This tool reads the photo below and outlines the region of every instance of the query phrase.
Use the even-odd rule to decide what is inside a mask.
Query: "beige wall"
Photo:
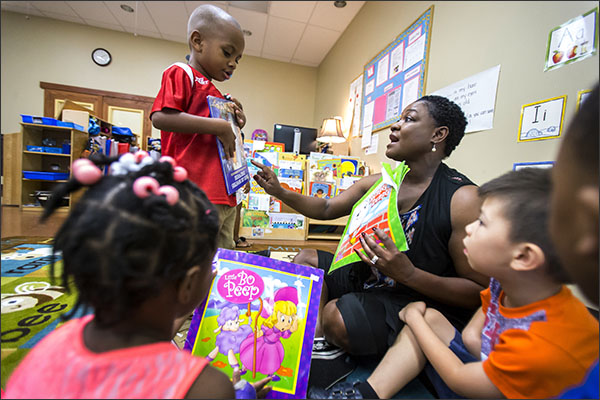
[[[590,87],[598,78],[598,56],[543,73],[546,46],[549,31],[570,19],[599,6],[595,1],[530,2],[466,1],[462,2],[446,1],[425,2],[419,1],[385,2],[369,1],[363,7],[318,69],[315,125],[330,115],[340,115],[349,120],[346,105],[350,82],[362,72],[365,65],[409,26],[433,3],[434,9],[430,52],[425,94],[429,93],[497,65],[501,65],[497,94],[493,129],[468,134],[446,162],[480,184],[512,168],[513,162],[542,161],[553,160],[561,138],[519,143],[517,137],[521,105],[561,95],[568,94],[565,120],[568,124],[575,110],[577,92]],[[358,138],[352,141],[352,154],[364,157],[375,169],[379,169],[379,163],[386,160],[384,153],[388,138],[388,129],[380,131],[379,154],[365,157]]]
[[[19,130],[20,114],[43,115],[43,90],[38,86],[41,81],[154,97],[158,93],[162,71],[173,62],[184,61],[188,50],[187,45],[169,41],[144,37],[67,22],[31,16],[28,21],[24,15],[2,11],[1,19],[1,133],[11,133]],[[272,134],[274,123],[313,126],[317,69],[248,56],[244,56],[231,81],[223,83],[214,82],[223,93],[228,92],[242,100],[248,121],[244,132],[249,136],[254,129],[261,128]],[[108,67],[100,67],[92,62],[90,54],[95,47],[104,47],[112,53],[113,60]]]

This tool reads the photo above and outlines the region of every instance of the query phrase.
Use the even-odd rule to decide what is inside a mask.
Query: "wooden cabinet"
[[[349,216],[345,216],[332,220],[321,220],[306,218],[306,223],[307,227],[306,232],[306,240],[314,239],[327,240],[334,240],[339,241],[341,238],[349,218]],[[318,227],[318,226],[331,227],[335,227],[335,232],[311,232],[311,228]]]
[[[4,199],[8,204],[17,205],[26,210],[43,210],[35,195],[39,191],[50,191],[57,183],[66,181],[70,173],[70,165],[75,159],[79,158],[88,141],[88,133],[70,128],[37,124],[21,123],[21,131],[11,138],[11,148],[13,159],[13,165],[5,177],[10,196]],[[47,151],[33,151],[27,146],[33,146],[38,150],[44,147],[44,139],[52,140],[55,145],[46,147],[60,147],[64,144],[70,144],[70,151],[66,153],[54,153]],[[65,199],[63,209],[68,209],[73,202],[81,195],[81,191]],[[48,173],[65,175],[64,179],[50,180],[44,179]]]

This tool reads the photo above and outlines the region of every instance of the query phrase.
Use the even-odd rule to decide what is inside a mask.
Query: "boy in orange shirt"
[[[162,155],[172,156],[178,164],[188,170],[190,180],[197,184],[207,195],[210,201],[217,206],[220,224],[217,247],[231,249],[235,248],[234,237],[234,226],[236,215],[236,196],[227,193],[217,146],[217,139],[222,142],[226,155],[233,157],[235,149],[235,136],[229,122],[219,118],[211,118],[207,99],[208,95],[225,98],[211,81],[223,82],[231,78],[242,56],[245,45],[244,35],[238,22],[230,15],[216,6],[208,5],[201,5],[194,10],[188,21],[188,40],[191,53],[188,64],[176,63],[167,68],[163,73],[161,87],[152,108],[151,119],[154,126],[161,131]],[[237,124],[242,128],[246,121],[241,104],[234,98]]]
[[[588,368],[598,359],[598,322],[564,284],[565,275],[555,253],[548,230],[548,218],[551,188],[550,169],[528,168],[507,173],[481,186],[478,191],[483,200],[479,219],[466,226],[465,251],[472,269],[492,277],[488,288],[481,292],[482,306],[460,334],[441,313],[422,302],[412,302],[399,312],[399,317],[407,324],[367,382],[354,383],[352,388],[338,384],[324,396],[330,398],[389,398],[425,369],[440,398],[546,398],[559,396],[567,387],[583,381]],[[312,398],[321,397],[313,391]]]

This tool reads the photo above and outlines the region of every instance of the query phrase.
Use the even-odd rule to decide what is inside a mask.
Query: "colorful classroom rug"
[[[60,286],[60,279],[50,280],[51,251],[51,239],[47,237],[11,237],[2,239],[1,244],[1,385],[4,389],[7,380],[13,370],[34,345],[50,332],[60,326],[63,322],[60,316],[73,307],[76,297],[74,292],[67,293],[64,287]],[[62,261],[56,263],[56,276],[60,276]]]

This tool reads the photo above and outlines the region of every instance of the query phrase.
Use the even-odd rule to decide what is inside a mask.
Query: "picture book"
[[[212,118],[220,118],[229,121],[235,136],[235,153],[233,157],[229,159],[226,158],[224,149],[221,141],[217,139],[217,144],[227,191],[230,196],[245,185],[249,180],[249,174],[244,153],[244,145],[242,139],[241,130],[236,122],[232,107],[234,103],[231,101],[209,95],[207,96],[210,112]]]
[[[338,167],[338,173],[339,171],[338,177],[343,178],[349,176],[357,175],[359,166],[359,159],[345,158],[342,157],[340,160],[340,163]]]
[[[333,186],[332,184],[324,182],[309,182],[309,195],[313,197],[325,198],[327,199],[332,196]]]
[[[289,190],[294,191],[301,194],[303,193],[303,182],[301,179],[291,178],[279,178],[280,185],[285,189]]]
[[[284,152],[280,154],[280,158],[281,160],[292,161],[300,162],[304,163],[306,159],[306,155],[304,154],[298,154],[291,152]]]
[[[397,201],[397,193],[406,174],[411,169],[402,161],[393,171],[388,163],[382,163],[382,176],[353,207],[349,219],[335,253],[329,274],[336,269],[356,261],[361,261],[360,257],[355,253],[355,249],[364,253],[359,238],[362,233],[372,235],[373,239],[379,242],[378,238],[372,233],[372,229],[376,227],[388,235],[400,251],[406,251],[408,247],[398,212]],[[373,271],[378,280],[385,282],[386,277],[373,267]]]
[[[333,175],[334,178],[339,176],[338,171],[340,170],[338,170],[340,163],[340,159],[338,158],[339,159],[335,159],[321,160],[317,161],[317,166],[319,170],[327,171],[331,171]]]
[[[335,183],[335,179],[333,176],[333,172],[330,170],[311,169],[309,172],[309,180],[311,181],[322,182],[328,182]]]
[[[271,375],[272,381],[268,384],[274,388],[266,397],[279,399],[296,398],[306,398],[311,356],[323,277],[322,270],[243,252],[219,249],[212,262],[217,274],[212,283],[208,297],[194,312],[184,347],[195,356],[207,358],[214,367],[232,377],[234,367],[241,368],[242,378],[252,383]]]
[[[243,209],[242,208],[241,213],[242,227],[254,227],[269,228],[269,215],[264,211]]]
[[[302,179],[304,178],[304,171],[301,169],[292,169],[282,168],[280,167],[278,171],[278,176],[281,177],[291,178]]]
[[[301,214],[291,213],[269,213],[270,221],[270,227],[280,229],[303,229],[304,227],[305,216]]]

